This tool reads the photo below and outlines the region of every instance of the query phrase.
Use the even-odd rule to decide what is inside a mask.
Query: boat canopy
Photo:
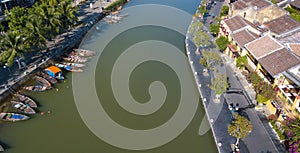
[[[61,69],[55,66],[51,66],[47,68],[46,67],[45,72],[52,77],[57,78],[62,80],[65,78],[62,76],[62,72]]]
[[[49,71],[50,71],[55,74],[61,72],[61,69],[55,66],[51,66],[45,69]]]

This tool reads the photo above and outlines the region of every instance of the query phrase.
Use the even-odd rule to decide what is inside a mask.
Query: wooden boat
[[[29,117],[25,115],[21,114],[13,113],[0,113],[0,119],[2,119],[4,121],[12,121],[12,122],[25,120],[29,119]]]
[[[62,64],[74,67],[78,68],[82,68],[87,66],[85,64],[77,63],[76,63],[63,62],[60,64]]]
[[[0,146],[0,152],[1,152],[5,151],[3,146],[1,144]]]
[[[29,91],[33,91],[40,92],[45,91],[51,89],[51,87],[47,86],[27,86],[22,88]]]
[[[128,16],[128,13],[124,13],[126,14],[122,14],[118,15],[119,17],[123,18]]]
[[[111,18],[108,18],[107,17],[103,18],[104,21],[109,24],[118,23],[118,21]]]
[[[115,11],[110,13],[113,15],[115,15],[120,13],[120,11]]]
[[[43,86],[47,86],[46,87],[48,86],[50,87],[53,85],[51,83],[44,78],[43,78],[39,76],[35,76],[34,78],[37,82]]]
[[[75,63],[84,63],[88,61],[87,59],[79,57],[67,57],[63,58],[65,61]]]
[[[68,71],[75,72],[83,72],[83,69],[77,68],[73,68],[70,70]]]
[[[76,55],[85,57],[94,56],[96,55],[96,52],[90,50],[82,49],[74,49],[74,50],[76,54]]]
[[[24,103],[16,101],[11,101],[11,103],[13,106],[13,107],[22,112],[26,114],[34,114],[37,113],[33,110],[35,109],[33,109],[29,106],[24,104]]]
[[[117,11],[118,11],[122,10],[122,6],[118,6],[120,7],[117,7]]]
[[[60,80],[64,80],[64,77],[62,73],[61,69],[55,66],[51,66],[49,67],[44,70],[46,74],[47,74],[52,77]]]
[[[63,68],[68,71],[75,72],[83,72],[83,69],[78,68],[71,66],[58,63],[54,65],[60,68]]]
[[[17,96],[18,100],[22,102],[27,105],[28,105],[32,108],[36,108],[37,106],[36,102],[29,97],[25,95],[19,94],[17,94]]]
[[[45,79],[53,85],[57,83],[58,83],[57,79],[56,79],[53,77],[52,77],[49,75],[41,71],[37,73],[37,75]]]

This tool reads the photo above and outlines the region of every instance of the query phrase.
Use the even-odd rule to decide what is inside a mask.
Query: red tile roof
[[[228,19],[224,20],[225,24],[229,27],[230,31],[233,32],[237,30],[241,29],[248,26],[249,25],[253,27],[255,27],[255,25],[245,19],[239,15],[235,15],[237,16],[234,16]]]
[[[292,18],[288,15],[284,15],[280,17],[265,23],[264,24],[270,31],[275,33],[276,34],[280,35],[295,29],[300,28],[300,23]]]
[[[290,5],[296,8],[300,9],[300,0],[296,0],[292,2],[291,1]]]
[[[244,47],[244,45],[258,38],[258,36],[252,33],[247,30],[243,30],[238,32],[237,32],[233,34],[232,33],[232,38],[237,42],[240,47]]]
[[[237,1],[232,4],[234,9],[239,10],[240,10],[250,7],[256,7],[257,9],[261,9],[263,8],[271,5],[271,3],[265,0],[239,0]]]
[[[262,9],[263,8],[271,5],[271,3],[265,0],[255,0],[251,2],[251,6],[256,7],[259,9]]]
[[[300,57],[300,43],[296,43],[298,44],[289,44],[289,46],[292,51],[293,52]]]
[[[249,6],[242,1],[237,1],[232,4],[233,5],[233,9],[237,10],[241,10],[246,8]]]
[[[251,42],[246,44],[245,46],[248,51],[257,59],[261,58],[261,57],[265,56],[270,53],[280,49],[284,47],[283,46],[273,38],[272,38],[268,35],[261,37]]]
[[[300,64],[300,59],[294,55],[289,51],[285,48],[283,48],[270,54],[258,60],[258,62],[262,65],[264,69],[270,73],[273,77],[280,73],[281,73],[291,68]]]

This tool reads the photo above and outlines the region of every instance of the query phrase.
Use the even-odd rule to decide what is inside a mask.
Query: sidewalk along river
[[[196,153],[202,152],[213,153],[217,151],[212,135],[210,131],[201,136],[197,134],[204,115],[204,111],[197,95],[196,85],[192,84],[186,92],[190,95],[195,95],[191,98],[197,100],[195,105],[188,100],[181,102],[182,87],[186,86],[185,82],[181,82],[181,77],[177,74],[186,74],[188,82],[193,81],[193,75],[187,62],[187,58],[177,57],[176,50],[184,54],[184,48],[185,33],[196,9],[200,2],[195,0],[166,0],[162,1],[156,0],[131,0],[123,9],[123,13],[129,13],[128,17],[123,19],[120,23],[110,25],[100,21],[89,33],[80,47],[97,51],[97,56],[87,63],[84,73],[73,74],[69,73],[64,73],[66,80],[56,85],[56,89],[41,93],[26,92],[39,103],[38,110],[46,113],[42,115],[34,115],[30,120],[23,122],[1,124],[0,141],[6,144],[8,153],[93,153],[97,152],[110,153],[130,153],[134,152],[153,153],[183,152]],[[120,125],[133,131],[150,131],[171,122],[183,105],[188,108],[195,106],[185,113],[192,116],[178,116],[191,121],[178,120],[185,124],[183,130],[175,134],[173,139],[164,141],[164,135],[172,130],[145,137],[143,141],[136,134],[136,140],[127,137],[120,132],[112,129],[100,129],[100,134],[93,130],[84,117],[79,103],[92,107],[91,103],[96,101],[87,94],[96,92],[107,115]],[[129,112],[122,104],[134,103],[124,98],[125,101],[117,101],[124,94],[120,92],[113,93],[113,89],[117,91],[125,87],[120,85],[117,89],[113,87],[111,81],[122,79],[122,74],[127,72],[120,70],[120,77],[112,77],[114,64],[125,62],[131,63],[137,59],[144,61],[137,56],[140,50],[144,55],[152,58],[136,66],[128,78],[130,92],[134,100],[144,104],[152,98],[162,103],[158,109],[152,108],[147,109],[143,112]],[[157,91],[167,91],[166,97],[156,99],[151,89],[157,89]],[[162,61],[158,62],[158,58],[172,61],[183,69],[177,70]],[[95,112],[95,124],[107,125],[107,121],[101,119],[104,115],[98,116]],[[86,87],[90,82],[90,75],[96,79],[93,85]],[[111,140],[103,137],[104,133],[111,133]],[[157,59],[152,56],[152,52],[161,52]],[[127,142],[114,143],[115,137]],[[185,16],[183,12],[189,12],[189,17]],[[79,101],[77,95],[85,101]],[[154,144],[162,140],[161,144]],[[160,88],[163,83],[165,88]],[[78,89],[78,83],[82,88]],[[178,123],[174,122],[174,128]],[[122,61],[119,57],[123,57]]]

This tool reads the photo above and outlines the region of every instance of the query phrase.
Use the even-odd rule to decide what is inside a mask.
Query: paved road
[[[249,107],[253,100],[253,90],[247,88],[245,84],[246,81],[244,77],[240,77],[241,73],[235,68],[232,60],[226,60],[225,55],[222,55],[224,63],[224,66],[217,66],[218,70],[222,73],[226,73],[228,77],[231,88],[235,88],[243,90],[246,95],[241,93],[224,94],[221,98],[219,102],[215,102],[214,97],[214,93],[207,86],[210,82],[211,78],[214,77],[214,73],[210,72],[209,75],[203,73],[204,67],[199,64],[199,60],[202,56],[195,53],[196,48],[192,41],[192,34],[187,34],[187,38],[186,42],[188,55],[191,62],[192,69],[196,75],[195,76],[199,89],[201,95],[204,101],[204,106],[208,115],[208,119],[212,121],[212,130],[216,140],[216,144],[220,142],[222,143],[222,146],[218,148],[220,153],[221,152],[227,153],[232,151],[231,144],[235,143],[235,138],[231,137],[227,132],[227,126],[231,120],[231,113],[228,108],[228,103],[239,103],[240,107],[242,108],[239,113],[249,118],[253,125],[253,129],[249,136],[242,140],[240,140],[240,148],[242,153],[247,152],[255,153],[270,152],[279,152],[275,146],[259,117],[255,109]],[[219,14],[222,6],[224,2],[217,2],[216,5],[213,5],[209,13],[214,15]],[[208,22],[212,16],[211,16],[207,16],[205,26],[210,27]],[[211,47],[209,50],[218,52],[215,47]],[[247,91],[249,91],[250,96],[248,95]]]

